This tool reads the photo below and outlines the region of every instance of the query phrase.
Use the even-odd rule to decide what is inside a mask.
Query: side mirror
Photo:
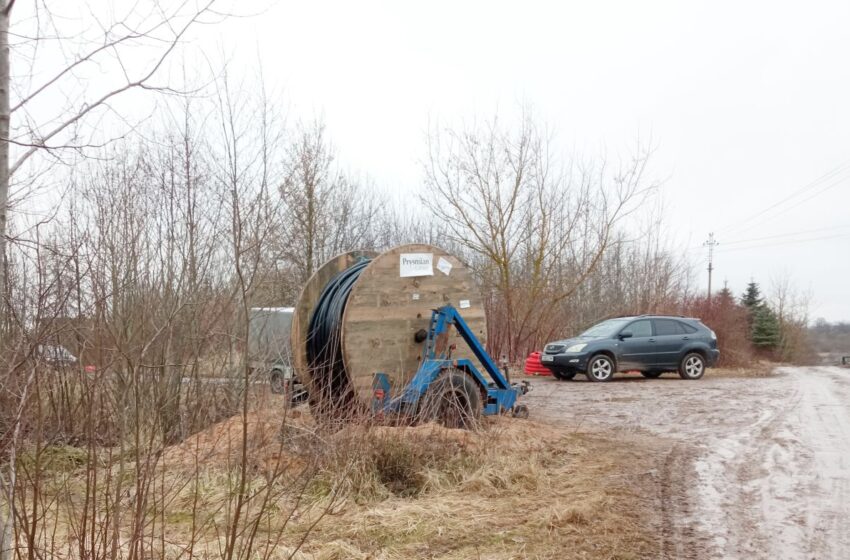
[[[622,340],[633,337],[633,333],[630,331],[625,331],[620,333],[619,338]]]

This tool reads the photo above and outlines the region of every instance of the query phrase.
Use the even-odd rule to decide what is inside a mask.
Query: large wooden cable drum
[[[391,387],[391,396],[398,396],[419,368],[423,355],[422,333],[428,330],[432,310],[447,304],[454,304],[481,342],[486,344],[487,328],[483,304],[470,270],[462,261],[442,249],[429,245],[416,244],[397,247],[378,255],[363,251],[348,253],[336,257],[321,267],[306,284],[295,309],[292,332],[293,357],[297,373],[315,397],[311,401],[314,405],[329,395],[321,390],[330,383],[327,371],[310,362],[307,349],[311,341],[309,329],[317,304],[321,307],[322,297],[327,298],[326,288],[333,290],[347,270],[359,265],[356,277],[349,272],[349,289],[344,298],[344,306],[338,328],[340,358],[348,386],[358,404],[367,406],[372,400],[374,375],[379,372],[388,375]],[[471,351],[454,330],[448,343],[457,345],[452,357],[475,359]],[[343,390],[337,384],[330,393],[338,393]],[[345,395],[333,394],[339,404]]]

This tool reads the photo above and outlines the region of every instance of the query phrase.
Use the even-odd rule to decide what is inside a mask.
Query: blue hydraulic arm
[[[517,397],[530,389],[527,383],[515,386],[511,384],[492,359],[458,311],[451,304],[432,311],[421,364],[415,376],[396,398],[390,399],[391,386],[385,373],[376,373],[373,385],[375,396],[373,403],[373,412],[396,412],[409,413],[416,410],[420,399],[443,371],[454,368],[462,370],[474,378],[486,393],[486,399],[482,413],[486,415],[497,414],[508,411],[527,416],[527,407],[516,404]],[[448,344],[448,336],[451,327],[455,328],[486,372],[480,372],[473,361],[468,359],[451,359],[452,346]]]
[[[437,337],[447,332],[450,326],[454,326],[463,339],[472,351],[476,358],[499,389],[510,389],[511,385],[498,367],[493,361],[473,332],[459,313],[452,305],[446,305],[432,312],[432,329],[434,336],[429,336],[429,344],[426,348],[426,359],[437,359],[445,357],[436,355],[436,345]]]

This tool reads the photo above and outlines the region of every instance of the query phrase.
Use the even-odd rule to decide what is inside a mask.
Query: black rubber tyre
[[[576,373],[575,371],[569,371],[551,370],[554,377],[559,380],[564,381],[572,380],[575,377]]]
[[[286,391],[286,380],[283,372],[278,369],[274,369],[270,374],[269,382],[270,388],[271,393],[276,394],[284,394]]]
[[[704,375],[706,367],[705,359],[701,354],[694,352],[685,355],[682,359],[678,370],[681,378],[687,380],[698,380]]]
[[[460,370],[450,369],[442,373],[430,386],[425,393],[420,409],[419,417],[423,421],[435,420],[450,428],[461,428],[470,429],[476,427],[482,411],[482,395],[478,384],[468,375]]]
[[[661,376],[663,372],[661,371],[642,371],[641,374],[645,377],[650,379],[654,379],[659,377]]]
[[[609,356],[602,354],[597,354],[590,359],[588,363],[586,375],[589,380],[595,382],[609,382],[614,376],[616,369],[614,362]]]

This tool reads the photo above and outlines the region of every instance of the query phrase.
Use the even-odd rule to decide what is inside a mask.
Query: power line
[[[784,198],[746,218],[719,230],[719,233],[723,233],[737,230],[774,209],[818,186],[825,182],[833,179],[850,168],[850,160],[847,160],[809,183],[796,190]],[[819,191],[814,195],[804,200],[803,202],[807,201],[814,197],[839,184],[850,176],[840,177],[838,181]]]
[[[729,241],[723,241],[724,248],[730,246],[740,245],[740,244],[779,239],[814,233],[819,233],[850,229],[850,224],[838,225],[811,229],[754,238],[744,239],[740,239]],[[690,246],[682,250],[688,252],[705,249],[707,243],[701,243],[703,244]],[[793,239],[788,241],[794,241]]]
[[[824,240],[850,238],[850,234],[839,234],[837,235],[825,236],[806,239],[792,240],[787,240],[771,243],[759,244],[743,247],[722,248],[718,250],[718,252],[725,253],[730,252],[764,248],[785,246]]]
[[[755,238],[724,242],[724,246],[768,240],[807,234],[812,233],[819,233],[827,231],[831,231],[850,228],[850,225],[840,225],[836,226],[833,226],[800,231]]]
[[[796,202],[792,205],[778,211],[778,212],[765,216],[760,220],[737,230],[739,234],[770,222],[791,211],[796,209],[816,197],[831,189],[844,183],[850,176],[850,175],[844,177],[840,177],[832,183],[828,184],[819,190],[802,200]]]
[[[809,183],[794,191],[784,198],[746,218],[721,229],[720,232],[725,232],[737,229],[743,225],[759,217],[789,201],[811,189],[816,187],[825,181],[829,180],[840,174],[846,168],[850,168],[850,160],[847,160]]]

